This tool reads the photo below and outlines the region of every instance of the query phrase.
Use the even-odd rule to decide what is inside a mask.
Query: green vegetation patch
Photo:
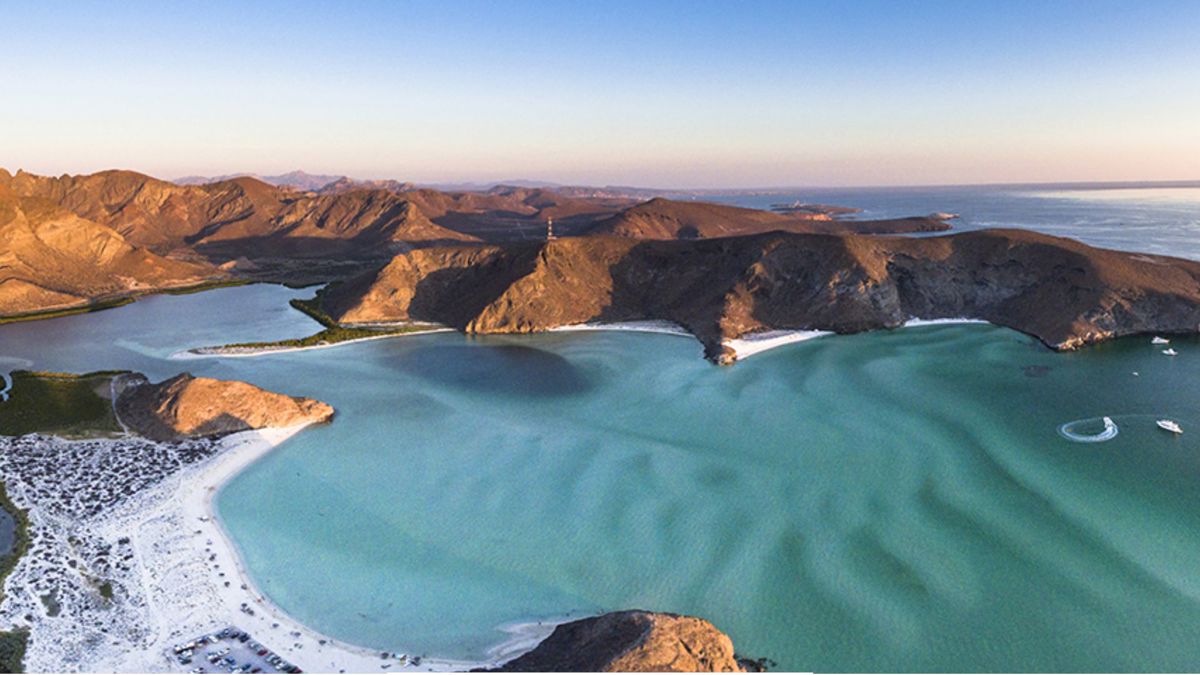
[[[315,297],[308,299],[294,299],[289,302],[291,306],[307,315],[322,325],[325,329],[307,337],[268,342],[237,343],[214,348],[208,348],[203,351],[219,351],[229,349],[279,349],[321,346],[360,339],[409,333],[428,330],[439,327],[433,324],[414,324],[383,328],[358,328],[341,326],[323,310],[321,301],[324,293],[330,286],[319,290]]]
[[[197,293],[218,288],[246,285],[257,282],[251,280],[237,279],[206,282],[185,287],[158,289],[132,293],[119,297],[99,300],[80,306],[62,309],[29,312],[0,317],[0,324],[56,318],[99,311],[119,307],[133,303],[140,297],[155,294],[184,295]]]
[[[131,296],[99,301],[77,307],[64,309],[33,312],[0,317],[0,324],[47,319],[99,311],[123,306],[134,302],[136,298]]]
[[[0,673],[23,673],[23,661],[28,639],[28,631],[24,629],[6,632],[0,632]]]
[[[258,283],[252,280],[242,279],[232,279],[230,280],[224,280],[207,282],[191,286],[178,288],[164,289],[158,292],[169,295],[185,295],[197,293],[220,288],[241,286]]]
[[[0,435],[14,436],[37,432],[66,436],[82,436],[114,434],[122,431],[114,415],[108,393],[112,377],[123,371],[104,371],[81,375],[24,371],[14,371],[11,375],[13,381],[9,401],[0,401]]]
[[[16,507],[9,498],[3,484],[0,484],[0,506],[11,515],[14,521],[13,545],[8,554],[0,557],[0,600],[4,599],[2,593],[5,580],[15,567],[20,558],[26,553],[29,545],[29,524],[27,512]],[[16,673],[23,672],[23,662],[28,636],[28,630],[16,630],[12,631],[0,631],[0,673]]]

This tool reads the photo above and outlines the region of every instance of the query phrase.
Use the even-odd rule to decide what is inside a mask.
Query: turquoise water
[[[106,312],[0,327],[0,366],[76,371],[127,366],[160,378],[185,370],[324,399],[339,409],[335,423],[301,433],[228,484],[217,503],[257,582],[274,601],[314,628],[364,646],[470,659],[500,639],[499,624],[633,607],[701,614],[730,634],[741,653],[775,659],[783,669],[826,670],[1196,670],[1200,648],[1200,339],[1174,340],[1179,357],[1166,357],[1144,337],[1123,340],[1071,354],[1056,354],[1013,331],[980,325],[938,326],[814,340],[761,354],[728,369],[711,366],[691,338],[629,333],[583,333],[477,339],[451,334],[418,336],[247,359],[170,360],[184,347],[307,334],[317,326],[286,303],[311,292],[255,285],[188,296],[160,296]],[[1058,434],[1062,423],[1111,415],[1121,432],[1109,443],[1074,443]],[[1178,438],[1153,426],[1157,416],[1176,418],[1187,431]],[[1181,226],[1164,215],[1154,246]],[[1083,434],[1100,430],[1096,421],[1075,427]]]

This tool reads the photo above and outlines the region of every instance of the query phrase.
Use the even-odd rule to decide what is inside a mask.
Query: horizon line
[[[235,172],[211,176],[195,173],[165,178],[138,169],[111,168],[82,173],[40,174],[20,168],[10,174],[14,176],[20,173],[50,177],[93,175],[111,171],[125,171],[176,184],[178,180],[200,178],[206,179],[248,177],[260,179],[266,176],[278,176],[299,172],[311,176],[333,176],[358,181],[383,181],[390,180],[423,188],[462,186],[497,187],[501,186],[524,187],[529,183],[543,189],[572,188],[619,189],[654,191],[665,193],[780,193],[809,190],[934,189],[1050,187],[1088,187],[1094,189],[1151,188],[1177,188],[1200,187],[1200,178],[1178,179],[1014,181],[997,181],[962,183],[888,183],[853,185],[783,185],[740,187],[662,187],[647,185],[612,183],[603,184],[579,182],[571,183],[529,178],[512,178],[496,180],[408,180],[391,177],[362,178],[336,172],[326,173],[295,169],[274,174],[265,172]],[[0,170],[8,170],[0,165]]]

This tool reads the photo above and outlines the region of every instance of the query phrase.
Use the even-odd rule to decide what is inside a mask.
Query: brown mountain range
[[[624,197],[564,195],[549,189],[499,186],[484,192],[442,192],[393,183],[360,184],[336,182],[319,191],[302,191],[243,176],[200,185],[180,185],[129,171],[105,171],[90,175],[46,177],[19,171],[15,176],[0,169],[0,197],[7,206],[0,272],[0,316],[83,305],[100,298],[234,277],[311,283],[343,277],[411,248],[480,241],[544,240],[547,220],[553,219],[560,236],[596,232],[641,239],[707,238],[767,231],[902,232],[945,228],[941,222],[924,219],[885,221],[836,221],[821,213],[797,216],[711,204],[656,199],[640,204]]]
[[[988,230],[927,238],[781,233],[699,240],[650,241],[615,237],[583,237],[533,244],[429,248],[400,254],[384,267],[331,289],[322,299],[326,313],[345,324],[417,320],[438,322],[472,333],[523,333],[580,323],[661,320],[676,322],[700,339],[709,358],[723,362],[733,358],[722,341],[772,329],[827,330],[844,333],[899,326],[910,319],[978,318],[1034,335],[1055,349],[1068,349],[1114,337],[1147,332],[1194,333],[1200,321],[1200,262],[1094,248],[1075,241],[1019,230]]]
[[[124,295],[146,290],[190,286],[224,275],[212,266],[167,258],[133,244],[114,229],[79,216],[50,200],[39,197],[21,197],[13,194],[2,179],[7,175],[0,171],[0,316],[83,306],[99,298]]]

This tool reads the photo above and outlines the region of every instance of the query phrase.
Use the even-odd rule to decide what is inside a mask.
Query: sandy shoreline
[[[210,358],[243,358],[282,353],[326,349],[360,342],[437,333],[454,332],[454,328],[436,328],[426,330],[366,337],[327,344],[299,347],[225,348],[193,348],[173,353],[169,358],[179,360]],[[723,345],[733,350],[738,360],[779,347],[833,334],[833,331],[811,330],[771,330],[722,341]],[[692,334],[677,324],[661,320],[572,324],[548,329],[543,332],[580,332],[613,331],[652,333],[694,338]],[[966,318],[929,319],[911,319],[903,324],[900,328],[943,324],[990,323],[983,320]]]
[[[725,340],[723,344],[733,350],[738,360],[779,347],[835,334],[831,331],[809,330],[772,330],[746,335],[741,338]],[[919,327],[923,326],[961,324],[989,324],[985,320],[965,318],[946,318],[944,319],[910,319],[897,328]]]
[[[52,556],[50,562],[23,557],[8,580],[2,615],[7,623],[29,625],[32,639],[25,663],[29,671],[183,672],[187,670],[168,656],[174,646],[231,625],[251,633],[254,639],[308,672],[454,671],[496,666],[532,648],[553,630],[554,622],[514,623],[498,628],[510,636],[488,650],[487,661],[471,662],[424,657],[419,668],[381,655],[381,651],[337,641],[292,619],[259,591],[247,573],[234,544],[216,517],[213,503],[222,485],[304,427],[237,433],[216,441],[215,454],[175,473],[91,518],[66,517],[40,509],[19,480],[12,481],[14,502],[29,510],[34,532],[42,531],[48,538],[90,544],[120,542],[118,552],[128,551],[129,568],[103,574],[118,591],[111,605],[97,603],[95,589],[79,579],[94,561],[78,553],[76,544],[58,546],[63,558]],[[71,583],[62,585],[61,614],[48,612],[32,580],[45,577],[47,564]],[[113,447],[120,452],[122,441],[53,441],[63,447],[86,443],[88,449]]]
[[[327,349],[357,343],[393,338],[455,331],[451,328],[430,328],[432,329],[398,333],[392,333],[351,339],[331,343],[298,347],[206,347],[192,348],[172,353],[169,358],[175,360],[182,360],[208,358],[245,358],[273,354]]]

